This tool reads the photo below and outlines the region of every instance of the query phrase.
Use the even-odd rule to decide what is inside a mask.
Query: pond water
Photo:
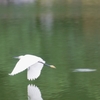
[[[85,5],[79,2],[78,4],[74,3],[70,3],[66,4],[63,2],[55,3],[57,2],[51,3],[43,3],[35,2],[37,3],[23,4],[14,4],[4,5],[0,6],[0,98],[3,100],[81,100],[100,100],[100,81],[99,77],[100,73],[100,32],[100,16],[99,12],[100,6],[92,5]],[[45,60],[48,64],[52,64],[56,66],[56,69],[52,69],[45,66],[44,67],[40,76],[38,79],[32,81],[28,81],[26,77],[27,72],[26,70],[14,76],[10,76],[8,75],[13,69],[18,60],[13,58],[16,56],[23,55],[25,54],[31,54],[39,56]]]

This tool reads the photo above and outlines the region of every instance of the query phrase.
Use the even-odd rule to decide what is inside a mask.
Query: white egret
[[[40,75],[41,71],[43,67],[43,65],[44,65],[48,66],[52,68],[57,68],[55,66],[44,63],[46,62],[41,58],[33,55],[27,54],[26,55],[22,55],[14,58],[18,58],[19,60],[15,66],[15,67],[11,73],[8,75],[12,75],[12,76],[21,72],[25,70],[26,68],[27,70],[27,79],[29,80],[33,80],[37,79]]]

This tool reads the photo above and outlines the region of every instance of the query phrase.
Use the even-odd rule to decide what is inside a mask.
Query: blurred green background
[[[40,90],[43,100],[83,100],[100,100],[100,83],[99,79],[100,67],[100,63],[99,58],[100,60],[100,1],[98,0],[0,0],[0,98],[3,100],[42,100],[40,99],[36,99],[28,98],[28,88],[27,88],[29,84],[35,84]],[[28,81],[26,78],[27,70],[21,73],[14,76],[10,76],[8,75],[13,69],[18,60],[14,59],[15,56],[23,55],[25,54],[31,54],[39,56],[43,58],[47,63],[55,65],[57,69],[51,69],[45,66],[42,70],[41,76],[34,81]],[[73,70],[79,68],[96,69],[98,71],[90,72],[73,72]]]

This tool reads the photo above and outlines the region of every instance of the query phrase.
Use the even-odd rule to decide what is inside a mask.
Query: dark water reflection
[[[56,3],[46,6],[47,3],[41,3],[37,2],[36,4],[32,5],[33,4],[27,5],[18,5],[0,6],[0,63],[0,98],[3,100],[30,100],[30,95],[28,99],[27,86],[30,84],[36,85],[39,89],[42,97],[40,100],[67,100],[99,100],[100,96],[100,88],[99,90],[100,82],[99,78],[100,68],[100,60],[99,62],[100,56],[100,33],[99,35],[100,29],[99,6],[87,4],[79,5],[83,2],[76,3],[70,4],[64,4],[64,2]],[[11,72],[17,61],[12,57],[22,55],[24,54],[33,54],[42,57],[47,63],[56,65],[56,69],[51,69],[47,67],[43,68],[41,75],[37,80],[31,82],[26,79],[26,71],[12,77],[7,74]],[[73,72],[73,69],[96,69],[96,71],[90,72],[84,73],[86,72],[82,72],[77,73]]]

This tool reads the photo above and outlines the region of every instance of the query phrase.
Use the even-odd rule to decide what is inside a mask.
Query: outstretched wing
[[[14,75],[19,73],[30,67],[32,65],[37,62],[36,60],[32,60],[25,58],[23,58],[19,60],[15,66],[15,67],[11,73],[8,75]]]
[[[42,63],[38,63],[38,62],[34,64],[28,68],[27,73],[27,79],[30,80],[34,80],[38,78],[40,76],[42,68],[43,68],[43,64]]]

